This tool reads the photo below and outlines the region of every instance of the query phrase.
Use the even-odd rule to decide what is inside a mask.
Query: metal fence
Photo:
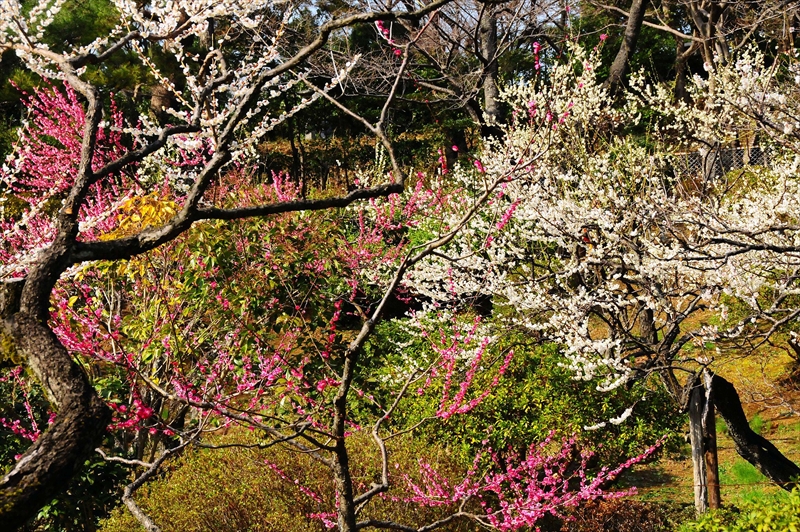
[[[768,166],[772,160],[772,150],[767,147],[754,146],[747,148],[728,148],[722,147],[706,151],[700,151],[681,154],[677,154],[671,157],[671,164],[677,176],[694,177],[702,177],[706,179],[719,178],[731,171],[748,166]]]

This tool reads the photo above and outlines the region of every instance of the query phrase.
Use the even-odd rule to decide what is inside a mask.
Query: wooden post
[[[704,433],[703,427],[704,407],[706,394],[704,388],[697,378],[691,392],[689,403],[689,429],[693,470],[693,478],[695,509],[698,515],[705,513],[708,509],[708,495],[705,456]]]
[[[708,492],[708,505],[709,509],[719,509],[721,506],[721,502],[716,433],[715,420],[715,408],[712,393],[713,376],[707,368],[703,372],[703,376],[705,392],[705,410],[703,418],[704,438],[704,451]]]

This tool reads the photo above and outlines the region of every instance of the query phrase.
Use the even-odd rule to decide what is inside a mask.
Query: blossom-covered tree
[[[279,2],[202,2],[141,4],[124,1],[113,3],[120,17],[114,32],[87,45],[55,52],[41,40],[64,2],[44,2],[25,10],[20,2],[6,2],[0,9],[0,48],[15,50],[32,71],[51,79],[64,81],[78,94],[84,111],[71,114],[79,129],[75,138],[55,137],[67,155],[46,184],[32,177],[27,183],[5,178],[13,188],[33,188],[31,195],[44,190],[44,200],[33,200],[21,223],[5,230],[4,244],[22,240],[21,248],[4,250],[4,286],[2,302],[3,328],[36,376],[58,414],[54,422],[2,480],[2,512],[8,526],[20,524],[47,501],[98,443],[110,419],[110,412],[48,324],[51,293],[61,275],[84,261],[128,259],[174,239],[202,219],[238,219],[275,213],[345,206],[359,199],[384,196],[403,189],[403,176],[396,164],[387,182],[339,197],[314,200],[303,198],[271,198],[267,203],[231,208],[216,208],[205,193],[230,165],[250,163],[253,146],[260,136],[318,96],[276,116],[265,114],[265,106],[289,86],[302,80],[302,62],[323,47],[332,34],[359,22],[423,17],[446,2],[442,0],[411,11],[357,13],[323,23],[315,37],[288,56],[280,53],[285,27],[294,13],[292,7]],[[120,52],[132,50],[175,101],[160,117],[144,114],[124,128],[115,122],[111,95],[88,80],[86,73]],[[121,202],[150,193],[160,185],[162,175],[177,206],[166,221],[115,237],[93,238],[97,219],[113,220]],[[146,51],[156,46],[174,58],[184,79],[182,89],[161,74]],[[7,167],[12,175],[24,175],[30,159],[18,152]],[[152,169],[169,156],[178,161],[167,169]],[[391,149],[382,128],[383,116],[373,131]],[[117,136],[126,149],[115,151],[116,141]],[[340,72],[345,77],[358,58]],[[340,419],[337,431],[344,429],[344,419]],[[47,128],[47,124],[36,121],[36,127]],[[95,212],[99,204],[106,212]]]
[[[797,140],[797,58],[788,54],[770,66],[755,51],[740,55],[740,61],[710,69],[707,78],[696,77],[689,91],[694,104],[674,103],[667,87],[648,85],[643,76],[634,77],[626,106],[614,109],[595,75],[598,53],[576,48],[570,60],[549,70],[547,79],[508,87],[502,96],[516,112],[501,141],[495,142],[455,173],[466,185],[476,174],[487,179],[513,165],[526,175],[506,185],[462,233],[409,277],[409,284],[438,304],[477,293],[494,298],[498,323],[540,335],[564,346],[566,363],[579,379],[596,380],[599,390],[609,390],[652,375],[658,376],[682,408],[697,380],[680,376],[713,367],[715,349],[752,347],[787,330],[797,317],[795,248]],[[708,388],[741,453],[769,477],[789,490],[800,469],[768,442],[749,429],[736,392],[722,376],[714,375]],[[742,139],[756,140],[772,157],[726,171],[716,161],[723,147]],[[644,108],[655,117],[650,150],[631,141],[624,129],[637,122]],[[679,150],[700,149],[705,161],[695,172],[683,171]],[[611,419],[600,419],[588,429],[623,421],[636,410],[633,406]],[[732,312],[731,307],[745,303],[747,311]]]
[[[414,529],[394,522],[357,520],[369,501],[390,489],[387,425],[412,388],[424,393],[441,381],[442,399],[435,419],[466,414],[491,391],[474,388],[477,371],[504,372],[513,353],[487,353],[490,341],[477,326],[465,336],[460,323],[437,345],[436,356],[422,367],[399,368],[386,404],[379,403],[365,387],[363,348],[392,299],[404,296],[402,281],[410,271],[462,233],[551,149],[534,135],[512,137],[523,151],[517,161],[485,171],[477,160],[479,180],[471,183],[469,199],[432,177],[428,187],[422,174],[409,189],[385,129],[387,112],[408,62],[408,47],[425,32],[427,18],[447,1],[439,0],[414,9],[356,13],[325,21],[310,42],[284,46],[285,32],[295,12],[284,3],[186,1],[142,4],[121,0],[114,3],[121,22],[113,33],[86,46],[55,52],[41,40],[62,2],[42,3],[27,11],[16,1],[1,6],[0,47],[11,49],[50,84],[26,96],[31,117],[2,172],[6,198],[14,198],[23,211],[3,223],[0,308],[5,356],[26,363],[55,411],[47,427],[11,428],[34,442],[1,481],[0,512],[8,526],[21,525],[57,492],[95,448],[107,459],[139,469],[138,477],[124,489],[123,502],[149,531],[159,526],[137,506],[132,494],[172,456],[221,427],[242,426],[265,435],[267,445],[285,444],[311,456],[330,469],[337,493],[329,511],[317,517],[345,531],[367,528]],[[435,505],[444,497],[461,507],[447,518],[420,528],[428,531],[461,517],[473,517],[502,530],[535,524],[537,519],[564,506],[607,495],[601,488],[622,469],[604,469],[590,480],[580,459],[575,484],[565,478],[569,447],[551,459],[532,446],[527,456],[506,470],[476,469],[460,484],[449,484],[424,466],[426,483],[409,485],[419,503]],[[358,188],[344,195],[308,197],[281,173],[261,182],[250,173],[257,159],[256,142],[272,128],[322,97],[360,121],[376,138],[378,161],[359,177]],[[420,21],[417,32],[390,43],[399,53],[394,85],[374,124],[357,115],[327,93],[358,66],[355,56],[326,85],[313,84],[301,70],[306,60],[322,48],[331,36],[358,23]],[[120,111],[113,96],[86,75],[121,51],[133,52],[167,94],[164,107],[130,117]],[[377,450],[380,475],[370,487],[355,487],[348,464],[348,437],[355,431],[369,431]],[[280,108],[280,94],[301,83],[314,94],[293,108]],[[180,67],[180,83],[161,72],[150,53],[155,47]],[[99,446],[108,429],[114,433],[115,449]],[[362,428],[357,407],[371,413],[368,429]],[[513,203],[497,223],[500,229],[511,221]],[[342,333],[343,313],[355,322],[350,333]],[[348,214],[325,219],[323,211],[337,208]],[[457,205],[467,207],[456,218],[444,215]],[[471,501],[484,503],[477,517],[468,506]],[[562,88],[581,95],[582,84]]]

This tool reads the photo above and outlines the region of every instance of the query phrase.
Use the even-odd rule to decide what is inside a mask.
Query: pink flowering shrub
[[[9,156],[0,170],[0,180],[6,189],[0,205],[0,271],[3,277],[22,274],[25,269],[24,257],[51,242],[54,236],[53,213],[60,208],[60,203],[74,183],[77,175],[82,131],[86,117],[84,109],[74,90],[66,84],[63,88],[47,85],[29,94],[23,93],[28,115],[28,122],[20,131],[16,150]],[[127,175],[119,174],[111,179],[92,185],[86,202],[79,213],[82,238],[94,239],[112,230],[118,222],[114,212],[138,187]],[[108,123],[99,129],[92,167],[96,171],[128,151],[122,131],[124,126],[123,115],[112,101]],[[5,218],[1,207],[10,195],[27,207],[18,219]]]
[[[405,476],[407,484],[413,495],[405,500],[425,506],[439,506],[477,499],[484,515],[475,515],[476,520],[498,530],[507,531],[536,526],[540,519],[548,515],[565,518],[564,510],[597,499],[615,499],[635,493],[635,488],[618,491],[607,491],[606,487],[624,471],[651,456],[661,444],[652,446],[639,455],[631,458],[614,468],[604,467],[590,477],[587,471],[592,452],[578,452],[574,439],[564,440],[556,453],[549,450],[554,442],[552,435],[539,444],[531,444],[524,456],[513,453],[502,456],[489,448],[483,453],[476,456],[473,466],[459,483],[455,483],[438,473],[432,466],[421,459],[419,463],[422,481],[416,482]]]
[[[9,398],[16,411],[11,411],[10,404],[3,404],[3,412],[0,412],[0,431],[10,432],[18,439],[27,443],[35,441],[41,433],[43,427],[39,427],[43,420],[38,414],[42,407],[42,402],[39,391],[33,388],[23,375],[22,368],[18,366],[0,374],[0,389],[5,397]],[[0,455],[4,455],[14,451],[14,444],[4,440],[4,444],[0,448]],[[50,419],[55,415],[51,413]]]
[[[400,236],[416,223],[414,215],[422,209],[434,214],[440,199],[419,182],[404,199],[395,195],[349,213],[284,214],[247,222],[198,224],[195,231],[146,255],[118,265],[102,263],[85,269],[56,288],[57,300],[52,316],[52,328],[71,352],[93,362],[100,372],[115,419],[110,428],[134,431],[142,430],[154,438],[172,437],[178,432],[170,415],[182,401],[194,405],[190,413],[226,425],[258,426],[264,417],[296,416],[320,430],[327,430],[330,418],[325,405],[336,392],[339,383],[334,355],[340,354],[352,333],[348,330],[372,304],[373,288],[400,258],[407,241]],[[296,199],[301,188],[282,174],[274,174],[268,183],[254,183],[247,172],[235,168],[211,192],[225,206],[239,206]],[[139,220],[173,208],[168,200],[155,198],[138,201],[135,212],[126,207],[118,217],[117,233],[126,231],[133,217]],[[357,396],[366,404],[375,406],[375,397],[358,388]]]
[[[464,188],[418,179],[402,196],[395,194],[346,209],[283,213],[278,206],[303,201],[302,185],[277,172],[263,183],[233,161],[216,179],[204,208],[249,209],[256,204],[277,206],[272,214],[245,221],[205,221],[162,246],[123,262],[103,262],[74,266],[54,288],[49,326],[69,352],[91,369],[90,378],[114,414],[108,429],[114,436],[116,451],[125,458],[166,453],[177,445],[211,440],[218,431],[250,431],[283,442],[306,441],[299,449],[327,464],[323,455],[341,452],[326,440],[372,437],[382,451],[381,485],[359,479],[358,489],[424,507],[448,506],[454,517],[469,517],[501,531],[535,525],[540,518],[587,500],[626,494],[604,492],[604,485],[649,452],[612,469],[588,475],[586,454],[575,461],[571,440],[553,457],[544,453],[553,436],[523,455],[502,456],[484,448],[460,483],[423,460],[417,480],[402,471],[389,473],[382,431],[407,430],[392,419],[411,391],[438,396],[435,414],[421,423],[468,415],[492,395],[515,357],[513,348],[497,354],[482,319],[443,304],[432,327],[410,319],[430,345],[429,359],[418,365],[396,363],[389,378],[378,382],[372,373],[384,360],[380,345],[370,346],[351,379],[340,377],[358,356],[349,346],[373,325],[371,317],[389,282],[402,276],[410,257],[435,236],[454,230],[447,219]],[[21,219],[3,221],[5,240],[0,257],[5,277],[23,274],[27,265],[21,258],[53,240],[53,213],[75,178],[76,139],[85,119],[76,95],[67,87],[63,94],[53,87],[39,91],[29,100],[33,121],[20,138],[35,148],[10,161],[3,175],[11,192],[29,204]],[[145,178],[117,174],[93,184],[80,216],[82,239],[120,239],[171,219],[187,193],[180,180],[171,178],[170,168],[180,168],[184,177],[214,154],[213,142],[180,140],[159,169],[141,169]],[[304,515],[328,528],[334,524],[338,504],[335,493],[310,486],[293,471],[267,459],[264,466],[319,508]],[[111,108],[112,125],[102,131],[93,168],[98,169],[125,152],[122,116]],[[4,418],[0,425],[33,442],[42,432],[33,411],[28,407],[23,420]],[[518,203],[510,202],[489,224],[498,236],[511,225]],[[400,285],[394,296],[408,306],[415,296],[408,286]],[[490,202],[506,202],[504,187],[486,193]],[[452,284],[452,269],[441,282]],[[9,375],[25,388],[19,373]]]

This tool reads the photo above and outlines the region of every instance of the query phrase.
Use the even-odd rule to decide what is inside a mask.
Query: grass
[[[767,480],[752,464],[740,459],[735,462],[729,469],[728,473],[730,477],[729,484],[756,484]]]
[[[764,421],[760,414],[756,413],[752,418],[749,423],[751,429],[758,435],[762,435],[763,429]]]
[[[764,420],[760,413],[755,413],[749,423],[751,428],[755,433],[762,436],[765,432],[769,432],[771,426],[771,422]]]
[[[788,389],[779,385],[791,360],[783,350],[766,347],[744,354],[723,351],[715,357],[715,369],[733,383],[739,391],[752,431],[774,442],[788,458],[800,464],[800,422],[778,409],[765,409],[763,404],[749,401],[748,390],[753,393],[752,397],[779,395],[790,402],[800,401],[800,389]],[[718,437],[721,493],[724,511],[736,512],[739,507],[760,509],[785,504],[789,495],[771,482],[753,466],[738,456],[724,421],[718,416],[715,422]],[[663,455],[658,462],[639,466],[630,483],[641,487],[637,499],[658,504],[683,503],[691,506],[693,499],[692,463],[685,457]],[[716,318],[698,314],[694,326]]]
[[[792,438],[800,436],[800,421],[795,423],[791,423],[779,425],[777,428],[777,434],[779,437]]]
[[[720,417],[716,417],[715,422],[716,434],[718,435],[722,434],[727,435],[728,433],[728,429],[727,425],[724,420]]]
[[[784,491],[774,485],[753,466],[738,456],[728,435],[727,426],[721,418],[717,416],[716,425],[718,437],[720,470],[723,505],[741,507],[747,504],[767,504],[785,497]],[[643,501],[660,502],[691,502],[693,497],[692,488],[692,465],[688,457],[690,452],[687,444],[682,457],[664,457],[656,463],[640,466],[630,480],[632,484],[640,487],[638,498]],[[767,417],[772,411],[757,413],[750,416],[750,426],[756,433],[769,437],[793,439],[800,437],[800,422],[790,423],[776,421]]]
[[[723,497],[725,504],[732,504],[739,506],[750,504],[759,504],[782,500],[787,496],[786,492],[775,486],[751,464],[741,459],[737,459],[728,467],[720,467],[720,477],[722,488],[728,487]]]

